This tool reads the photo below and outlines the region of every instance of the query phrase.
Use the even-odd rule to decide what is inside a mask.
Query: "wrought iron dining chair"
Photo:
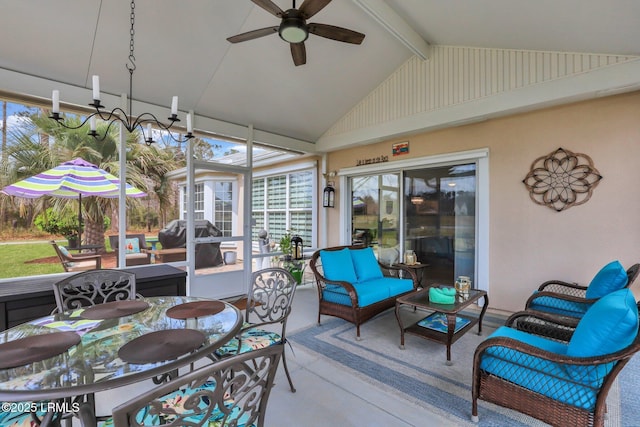
[[[284,347],[287,342],[286,335],[287,320],[291,310],[296,288],[296,279],[286,270],[279,267],[272,267],[257,271],[252,274],[252,280],[247,299],[245,314],[245,323],[236,337],[217,350],[215,355],[218,359],[271,346],[280,346]],[[296,392],[286,362],[286,354],[283,350],[282,360],[284,369],[292,392]],[[273,332],[263,328],[269,325],[280,325],[280,332]]]
[[[113,424],[118,427],[165,425],[179,426],[192,425],[206,426],[211,425],[263,426],[269,397],[280,358],[284,350],[284,346],[271,346],[266,348],[236,355],[205,366],[176,378],[140,395],[113,409]],[[94,427],[96,424],[90,413],[81,411],[80,415],[82,427]]]
[[[103,303],[121,300],[131,300],[136,299],[136,277],[133,273],[112,269],[101,269],[81,272],[65,278],[57,282],[53,286],[56,303],[56,310],[60,312]]]

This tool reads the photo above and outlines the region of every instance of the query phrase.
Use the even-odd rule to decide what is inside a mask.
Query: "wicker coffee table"
[[[478,323],[478,336],[482,331],[482,321],[488,306],[488,300],[487,291],[471,289],[467,296],[457,296],[454,304],[438,304],[429,302],[429,288],[424,288],[396,299],[395,313],[401,332],[400,348],[404,350],[405,332],[447,345],[447,364],[451,364],[451,345]],[[441,330],[432,329],[435,325],[428,327],[418,325],[419,321],[412,323],[408,326],[404,326],[401,314],[403,308],[407,310],[416,311],[416,309],[431,313],[428,317],[435,320],[439,317],[446,320],[446,328],[443,323]],[[481,312],[477,317],[460,313],[472,304],[478,302],[480,298],[484,298]],[[456,318],[461,318],[463,322],[467,322],[456,331]]]

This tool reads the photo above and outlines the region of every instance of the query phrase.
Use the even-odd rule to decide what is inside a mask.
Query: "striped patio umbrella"
[[[79,225],[79,241],[81,241],[82,217],[82,196],[96,196],[108,198],[118,198],[120,189],[120,179],[79,157],[71,161],[65,162],[58,166],[5,187],[2,192],[9,195],[26,198],[36,198],[47,195],[63,198],[74,198],[79,200],[79,211],[78,215]],[[130,197],[145,197],[146,193],[126,183],[126,195]]]

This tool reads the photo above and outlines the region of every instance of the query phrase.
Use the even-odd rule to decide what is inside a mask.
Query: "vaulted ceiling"
[[[447,0],[334,0],[309,20],[356,30],[366,35],[362,45],[351,45],[313,35],[306,41],[307,64],[295,67],[288,45],[275,34],[238,44],[230,44],[226,38],[239,33],[280,24],[278,19],[248,0],[136,0],[134,99],[149,104],[169,107],[172,95],[179,95],[180,111],[194,110],[197,115],[244,126],[251,124],[258,130],[313,143],[414,54],[396,35],[401,34],[419,49],[427,44],[550,51],[640,55],[640,2],[636,0]],[[3,2],[0,25],[3,42],[0,46],[0,90],[21,91],[47,99],[55,87],[86,89],[61,91],[61,99],[84,104],[89,100],[92,74],[100,75],[101,91],[116,96],[129,90],[127,69],[130,32],[130,2],[122,0],[24,0]],[[272,0],[284,10],[292,6],[292,0]],[[391,32],[372,16],[376,14],[393,27]]]

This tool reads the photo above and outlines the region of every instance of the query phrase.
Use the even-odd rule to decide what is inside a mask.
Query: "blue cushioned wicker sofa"
[[[418,282],[415,273],[406,267],[398,265],[391,266],[382,263],[377,260],[371,247],[351,246],[338,246],[319,250],[314,253],[310,261],[310,267],[315,275],[319,300],[318,325],[322,314],[341,318],[356,325],[356,338],[360,339],[360,325],[374,316],[390,308],[395,306],[395,299],[400,296],[416,290]]]

